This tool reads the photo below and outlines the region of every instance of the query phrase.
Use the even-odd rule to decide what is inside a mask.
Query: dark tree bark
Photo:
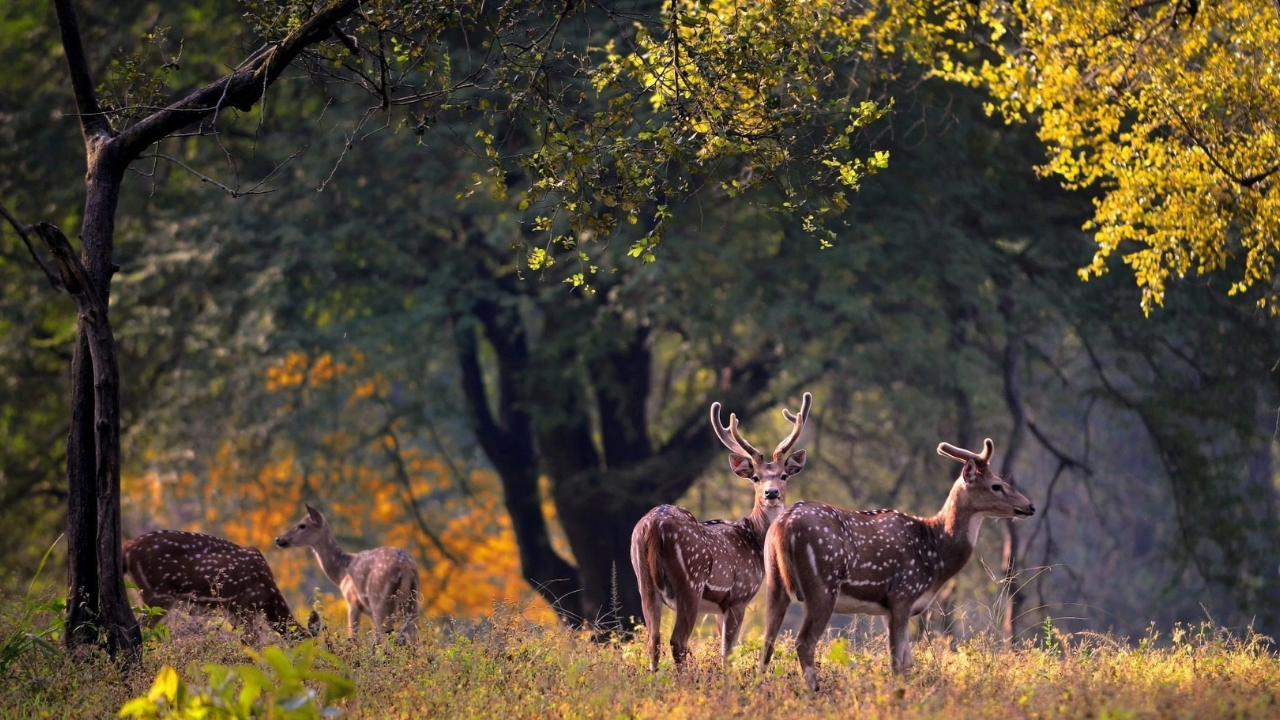
[[[530,417],[521,404],[516,391],[516,380],[529,368],[529,352],[523,328],[518,319],[503,315],[493,301],[479,301],[473,308],[473,316],[455,320],[455,345],[462,376],[462,384],[477,440],[497,472],[503,486],[504,502],[511,519],[525,579],[556,611],[567,624],[577,626],[583,617],[580,591],[581,583],[577,570],[553,549],[538,484],[540,470]],[[498,419],[493,416],[478,355],[475,323],[471,318],[479,318],[481,327],[495,346],[498,365],[497,399]]]
[[[636,522],[655,505],[676,500],[693,485],[719,447],[707,425],[706,404],[691,412],[665,444],[656,448],[650,440],[646,408],[651,390],[652,359],[645,329],[616,324],[609,349],[589,358],[579,357],[574,337],[588,307],[542,306],[543,326],[536,353],[515,303],[520,291],[491,276],[485,294],[468,302],[454,322],[455,343],[468,410],[480,444],[499,476],[519,548],[523,575],[569,625],[587,625],[604,632],[627,631],[642,617],[636,578],[630,564],[630,536]],[[759,411],[755,403],[780,368],[777,358],[769,353],[724,374],[728,382],[714,393],[746,421]],[[551,496],[574,557],[572,564],[552,548],[537,478],[544,473],[551,478]],[[496,366],[493,381],[487,385],[478,352],[478,330],[493,347]],[[551,366],[556,373],[538,372]]]
[[[96,550],[96,578],[119,578],[123,576],[120,530],[120,453],[118,368],[114,338],[107,313],[107,301],[95,288],[92,280],[59,228],[46,223],[39,223],[34,228],[57,261],[63,277],[63,285],[77,302],[81,332],[79,340],[87,346],[91,376],[93,416],[89,424],[94,442],[92,457],[95,473],[93,487],[98,497],[93,514],[85,507],[84,515],[96,514],[97,534],[96,542],[86,543],[85,548]],[[111,654],[141,648],[140,628],[134,618],[122,582],[114,586],[103,585],[98,588],[96,614],[106,635],[107,648]],[[86,557],[78,557],[81,572],[88,572]],[[87,448],[80,446],[76,450],[88,456]],[[83,625],[77,630],[83,634],[87,626]],[[78,350],[78,359],[85,356]]]
[[[1006,339],[1002,359],[1002,376],[1005,401],[1012,423],[1001,469],[1002,476],[1010,478],[1022,449],[1026,426],[1026,414],[1018,386],[1018,371],[1022,347],[1015,321],[1016,303],[1004,279],[997,277],[997,284],[1000,289],[999,308],[1005,324]],[[1005,520],[1001,525],[1003,538],[1002,561],[1002,576],[1006,584],[1005,605],[1002,627],[1003,640],[1011,645],[1018,634],[1024,599],[1018,581],[1020,547],[1017,527],[1014,520]]]
[[[82,251],[78,263],[68,254],[71,245],[54,241],[49,247],[58,254],[64,282],[75,276],[81,312],[72,370],[72,421],[67,443],[69,590],[66,642],[73,647],[104,639],[111,654],[139,649],[142,639],[129,607],[122,574],[119,484],[119,374],[108,313],[116,212],[125,170],[144,150],[175,132],[229,106],[247,111],[305,48],[330,36],[333,26],[351,14],[359,5],[358,0],[338,0],[319,10],[291,34],[247,60],[238,71],[196,91],[119,133],[114,129],[98,101],[72,0],[53,0],[86,150],[86,192],[81,233]]]

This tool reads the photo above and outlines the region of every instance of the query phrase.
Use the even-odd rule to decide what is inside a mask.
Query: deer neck
[[[766,533],[774,520],[786,507],[766,508],[758,501],[754,505],[752,511],[740,521],[742,526],[748,530],[753,536],[753,542],[762,548]]]
[[[963,480],[958,480],[953,486],[949,495],[942,508],[930,521],[938,538],[939,548],[946,571],[956,572],[967,562],[975,545],[984,516],[974,511],[965,500]]]
[[[312,549],[325,575],[334,583],[340,585],[351,563],[353,556],[343,551],[337,542],[331,529],[326,527],[323,534],[316,543],[312,545]]]

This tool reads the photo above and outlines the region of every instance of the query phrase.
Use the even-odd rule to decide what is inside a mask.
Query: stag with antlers
[[[971,556],[984,517],[1012,518],[1033,516],[1035,506],[1006,480],[995,475],[989,466],[995,444],[987,438],[980,454],[945,443],[938,445],[938,453],[964,464],[941,511],[932,517],[922,518],[892,510],[849,511],[818,502],[800,502],[783,512],[769,531],[765,549],[766,601],[766,633],[759,669],[766,669],[780,627],[792,598],[804,603],[804,618],[795,642],[804,678],[814,691],[818,687],[814,662],[815,648],[833,613],[887,615],[892,671],[905,674],[913,664],[908,633],[909,618],[926,610],[942,587],[965,566]]]
[[[754,483],[754,503],[750,514],[735,522],[713,520],[700,523],[689,510],[664,504],[647,513],[637,524],[632,534],[631,557],[640,588],[651,670],[656,670],[660,653],[660,623],[663,603],[677,612],[670,640],[673,658],[679,666],[688,653],[688,640],[699,614],[716,613],[720,632],[722,658],[726,663],[739,637],[746,607],[758,591],[763,577],[763,542],[771,522],[784,510],[787,481],[803,470],[807,458],[804,449],[787,455],[800,437],[808,418],[813,397],[806,392],[798,415],[784,409],[784,417],[793,424],[790,434],[776,447],[770,460],[744,439],[732,412],[727,427],[721,424],[720,402],[712,403],[710,415],[717,437],[730,450],[729,461],[733,473]]]

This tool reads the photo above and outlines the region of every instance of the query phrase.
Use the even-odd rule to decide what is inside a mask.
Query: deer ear
[[[965,462],[962,471],[962,477],[966,483],[972,483],[979,479],[982,474],[977,465],[974,461],[970,460]]]
[[[793,476],[799,473],[804,469],[807,459],[807,455],[806,451],[802,449],[791,454],[786,460],[784,470],[788,476]]]
[[[751,479],[753,475],[753,469],[751,460],[744,456],[734,453],[729,453],[729,463],[732,471],[740,477],[744,478]]]
[[[322,514],[316,509],[308,504],[305,504],[309,516],[314,522],[320,523],[324,521]]]

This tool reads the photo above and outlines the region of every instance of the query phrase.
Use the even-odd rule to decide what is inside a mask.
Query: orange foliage
[[[555,615],[523,579],[510,519],[502,505],[499,481],[490,471],[457,468],[408,441],[393,424],[388,433],[360,447],[356,432],[332,431],[321,436],[322,451],[303,458],[293,446],[277,441],[266,460],[252,462],[249,443],[234,436],[224,439],[216,456],[209,461],[206,481],[191,474],[164,474],[154,471],[128,476],[123,484],[129,523],[140,530],[169,526],[219,535],[240,544],[262,549],[296,611],[307,602],[317,582],[320,586],[327,612],[342,606],[336,587],[321,577],[312,553],[274,548],[272,539],[303,514],[303,498],[319,502],[344,548],[350,552],[380,545],[402,546],[416,557],[422,573],[423,606],[425,614],[472,618],[490,615],[496,603],[520,609],[527,618],[552,623]],[[364,358],[353,352],[350,362],[337,362],[328,352],[312,361],[303,353],[291,353],[267,371],[266,386],[271,391],[304,385],[315,387],[345,379],[348,405],[383,399],[390,384],[384,376],[354,377]],[[554,520],[554,507],[546,501],[549,519]]]

